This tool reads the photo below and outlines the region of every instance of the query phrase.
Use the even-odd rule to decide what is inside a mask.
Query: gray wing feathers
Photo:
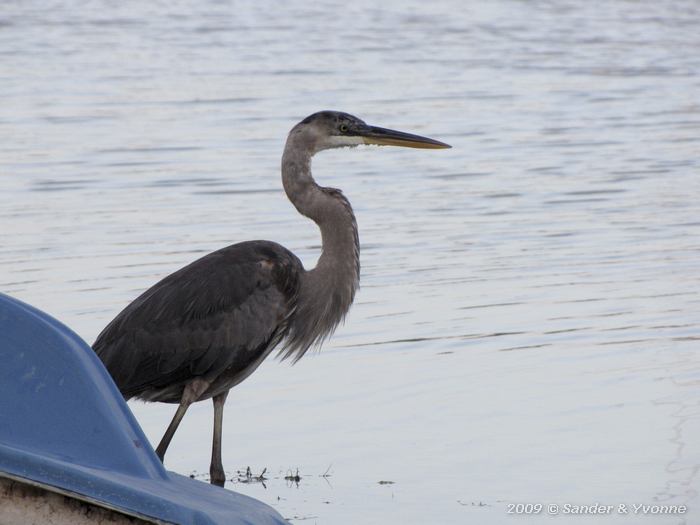
[[[145,292],[122,311],[99,335],[93,347],[105,364],[122,392],[127,398],[185,381],[197,376],[214,377],[226,370],[243,369],[280,341],[287,329],[286,322],[293,308],[298,286],[298,277],[302,270],[300,261],[290,252],[276,244],[262,241],[252,241],[231,246],[210,254],[170,275]]]

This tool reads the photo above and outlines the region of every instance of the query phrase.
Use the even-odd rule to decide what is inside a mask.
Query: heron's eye
[[[339,127],[340,132],[345,133],[348,131],[348,126],[345,124],[341,124]]]

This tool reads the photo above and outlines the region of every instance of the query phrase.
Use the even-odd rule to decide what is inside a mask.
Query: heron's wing
[[[243,370],[284,336],[288,317],[294,306],[302,264],[292,253],[277,244],[264,241],[253,241],[234,245],[212,253],[170,275],[146,291],[122,311],[99,335],[93,347],[107,367],[122,393],[127,398],[187,381],[198,376],[213,378],[224,371]]]

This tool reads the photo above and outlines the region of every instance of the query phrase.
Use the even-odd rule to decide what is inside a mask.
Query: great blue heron
[[[156,451],[161,461],[189,405],[212,397],[214,406],[214,426],[210,478],[212,483],[223,486],[225,477],[221,459],[221,439],[223,408],[229,390],[250,375],[276,346],[282,344],[279,355],[297,362],[312,345],[320,345],[333,331],[349,310],[359,283],[360,268],[358,230],[351,206],[340,190],[318,186],[311,174],[311,158],[321,150],[365,144],[403,146],[417,148],[450,148],[447,144],[429,138],[368,125],[358,118],[343,112],[323,111],[310,116],[291,128],[281,162],[283,185],[288,198],[300,213],[314,221],[321,230],[322,252],[315,268],[307,271],[293,253],[277,243],[261,240],[238,243],[206,255],[163,279],[134,300],[100,333],[93,347],[108,369],[124,397],[180,404]]]

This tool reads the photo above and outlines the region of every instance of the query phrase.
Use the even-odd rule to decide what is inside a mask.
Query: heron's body
[[[330,335],[349,310],[359,283],[359,241],[355,218],[349,202],[339,190],[318,186],[311,175],[311,157],[323,149],[368,143],[438,148],[449,146],[431,139],[369,126],[352,115],[336,112],[320,112],[309,117],[293,128],[289,135],[282,160],[282,178],[286,194],[299,212],[314,221],[320,227],[323,249],[315,269],[307,270],[293,253],[278,244],[267,241],[242,242],[209,254],[161,280],[128,305],[99,335],[93,347],[108,369],[126,399],[135,397],[148,401],[179,403],[179,408],[156,451],[162,459],[173,435],[191,402],[213,398],[215,410],[214,437],[211,471],[212,482],[223,485],[224,475],[221,460],[221,426],[223,406],[228,390],[248,377],[278,345],[281,356],[297,361],[311,346],[319,344]]]
[[[298,258],[278,244],[265,241],[249,241],[230,246],[207,255],[163,279],[140,296],[110,323],[96,341],[94,348],[106,365],[125,398],[135,397],[148,401],[179,403],[186,385],[192,378],[202,378],[210,384],[197,400],[207,399],[229,390],[248,376],[288,333],[299,291],[299,279],[304,270]]]

